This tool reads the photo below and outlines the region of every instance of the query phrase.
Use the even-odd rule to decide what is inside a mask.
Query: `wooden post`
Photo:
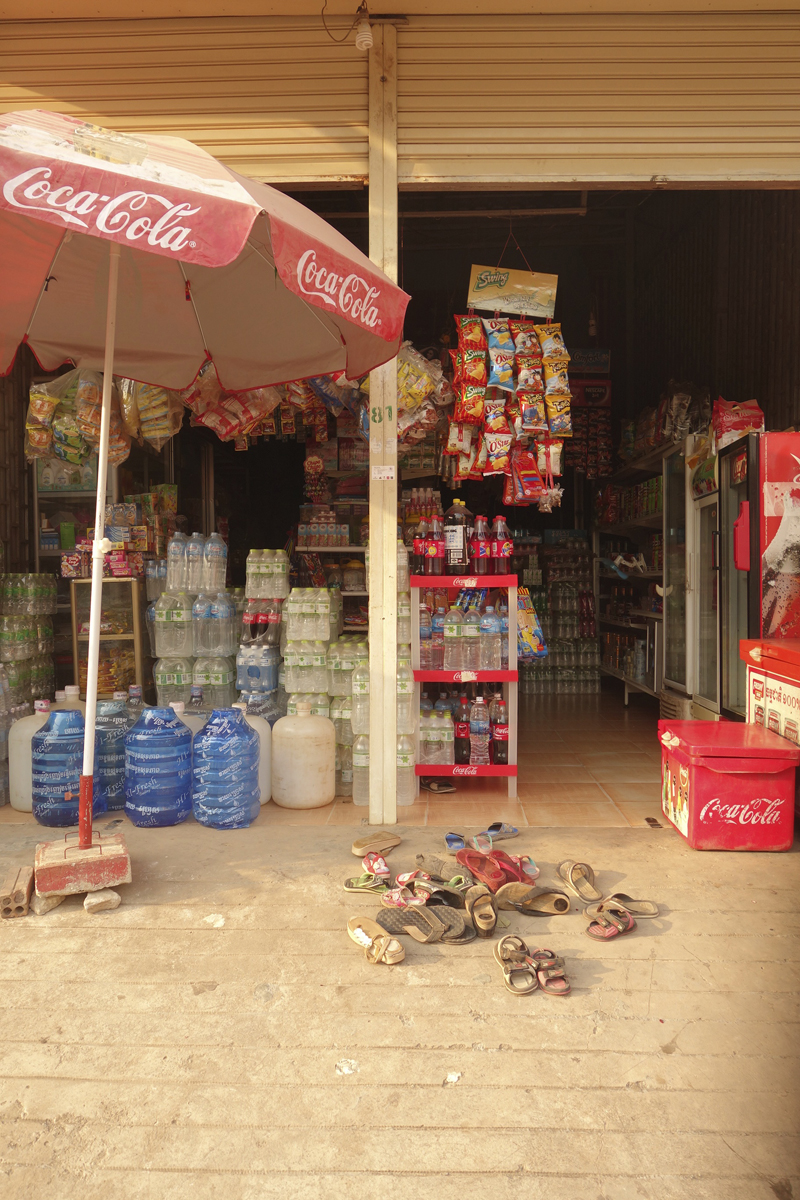
[[[369,824],[396,824],[396,627],[397,463],[396,360],[370,373],[369,525],[370,763]],[[393,24],[375,24],[372,28],[374,42],[369,61],[369,251],[371,260],[396,282],[398,276],[396,70],[397,33]]]

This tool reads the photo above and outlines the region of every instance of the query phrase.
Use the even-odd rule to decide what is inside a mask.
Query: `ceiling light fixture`
[[[363,52],[367,52],[373,47],[373,38],[368,7],[366,0],[361,1],[350,26],[342,37],[335,37],[328,27],[325,16],[328,0],[324,0],[321,12],[321,19],[326,32],[333,41],[340,44],[346,41],[355,28],[356,34],[355,42],[356,48]]]

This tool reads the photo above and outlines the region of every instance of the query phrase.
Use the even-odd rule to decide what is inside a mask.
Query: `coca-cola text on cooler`
[[[773,825],[779,822],[783,813],[782,806],[784,802],[782,798],[771,800],[767,798],[754,799],[743,803],[726,804],[716,798],[704,805],[700,812],[700,822],[708,822],[717,818],[728,824]]]
[[[318,264],[316,250],[308,249],[299,258],[296,269],[297,283],[302,293],[319,299],[332,308],[336,308],[353,321],[357,320],[371,329],[382,323],[376,302],[380,296],[380,290],[371,285],[362,277],[354,273],[344,276]]]
[[[465,776],[476,776],[478,772],[478,767],[466,765],[462,766],[457,765],[453,767],[452,775]]]

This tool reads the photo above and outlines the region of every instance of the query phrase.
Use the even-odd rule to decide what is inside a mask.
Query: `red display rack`
[[[516,778],[518,769],[516,764],[502,765],[472,765],[460,764],[450,765],[428,764],[416,764],[415,771],[417,776],[446,776],[459,778],[488,777],[503,777]]]

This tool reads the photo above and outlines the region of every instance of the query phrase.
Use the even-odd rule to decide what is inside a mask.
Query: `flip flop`
[[[371,894],[380,894],[388,890],[388,883],[384,880],[379,879],[370,872],[366,872],[359,877],[348,878],[344,882],[344,890],[351,892],[363,892]]]
[[[398,886],[388,890],[381,895],[381,905],[388,908],[405,909],[412,907],[421,907],[425,905],[427,897],[423,895],[419,896],[414,895],[408,888]]]
[[[623,893],[616,893],[607,898],[606,902],[615,902],[620,904],[635,917],[639,919],[648,918],[654,918],[659,916],[659,910],[657,905],[652,901],[640,899],[634,899]]]
[[[354,841],[351,847],[352,853],[358,857],[362,858],[371,851],[381,854],[387,854],[402,841],[401,836],[385,831],[377,831]]]
[[[424,790],[428,791],[433,794],[444,794],[457,792],[455,786],[443,778],[433,777],[420,777],[420,787]]]
[[[417,867],[428,874],[432,879],[451,884],[452,879],[462,877],[468,886],[474,885],[475,880],[471,873],[462,867],[456,875],[454,865],[448,861],[433,855],[417,854],[416,859]]]
[[[570,911],[570,899],[563,891],[542,887],[532,887],[525,883],[512,882],[501,887],[496,894],[497,908],[504,910],[513,910],[525,915],[538,916],[561,915]]]
[[[444,835],[445,845],[448,853],[454,856],[460,851],[466,848],[467,841],[463,834],[449,832]]]
[[[493,954],[502,969],[505,986],[512,992],[518,995],[527,995],[538,989],[539,985],[536,970],[530,960],[528,948],[524,940],[515,935],[505,935],[494,945]]]
[[[431,881],[422,880],[414,884],[413,890],[415,895],[425,896],[427,906],[445,906],[457,909],[465,909],[465,899],[463,891],[449,885]]]
[[[571,986],[566,976],[564,961],[548,949],[537,949],[532,951],[530,956],[535,965],[536,973],[540,989],[546,994],[554,996],[568,996],[571,991]]]
[[[602,901],[603,897],[594,885],[595,876],[592,868],[588,864],[567,860],[558,865],[558,873],[570,889],[582,900],[587,903]]]
[[[416,908],[404,910],[382,908],[376,915],[376,922],[384,930],[390,933],[410,936],[421,943],[439,942],[449,927],[444,921],[440,920],[435,910],[430,911],[424,908]]]
[[[420,869],[416,869],[412,871],[402,873],[397,875],[395,881],[396,886],[401,887],[407,887],[411,884],[417,881],[430,881],[430,876],[424,871]]]
[[[364,950],[367,961],[374,965],[382,962],[388,965],[396,964],[405,958],[405,950],[395,938],[388,936],[386,932],[376,921],[366,917],[351,917],[347,924],[347,932],[351,939]]]
[[[439,907],[434,910],[434,916],[446,927],[441,937],[442,944],[464,944],[475,939],[477,935],[473,926],[467,922],[462,913],[447,907]]]
[[[487,855],[505,875],[506,882],[527,882],[527,878],[521,867],[520,860],[515,858],[500,850],[493,850]]]
[[[506,823],[499,822],[495,822],[488,826],[481,836],[486,836],[491,838],[493,842],[513,838],[519,836],[519,829]]]
[[[507,881],[504,871],[486,855],[473,850],[465,849],[457,852],[456,857],[457,862],[468,869],[476,879],[487,887],[490,891],[495,892]]]
[[[388,881],[391,877],[391,873],[384,858],[375,852],[368,852],[362,860],[362,866],[365,872],[372,874],[380,879]]]
[[[521,856],[519,857],[511,856],[515,862],[518,862],[522,870],[525,879],[532,884],[539,878],[540,870],[534,861],[530,856]]]
[[[494,896],[484,885],[478,884],[466,892],[466,909],[478,936],[483,937],[491,937],[495,930],[497,922],[497,913]]]
[[[492,840],[489,835],[481,833],[467,839],[467,846],[481,853],[488,855],[492,849]]]
[[[590,916],[590,923],[586,930],[587,935],[595,940],[610,940],[616,937],[629,932],[636,928],[636,921],[629,911],[621,905],[610,902],[603,902],[592,907],[598,911]]]

